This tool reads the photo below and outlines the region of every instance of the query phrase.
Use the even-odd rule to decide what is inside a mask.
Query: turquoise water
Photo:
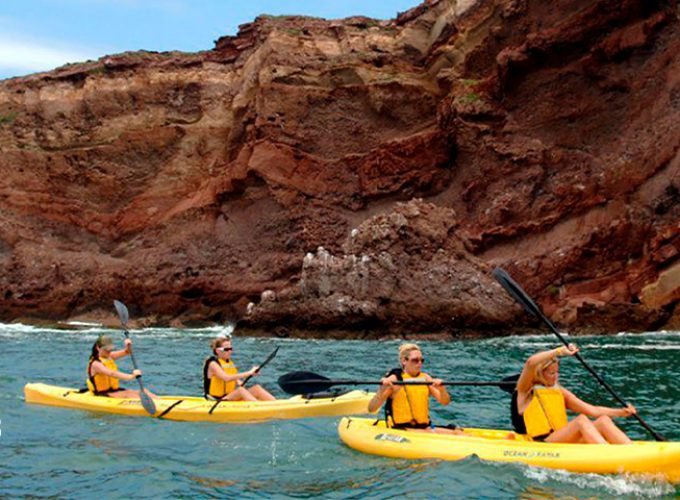
[[[25,404],[22,388],[28,380],[67,386],[82,386],[89,350],[100,330],[74,331],[47,330],[17,325],[0,325],[0,465],[0,496],[111,497],[268,497],[385,498],[399,495],[409,498],[513,498],[676,497],[680,490],[667,484],[620,476],[579,475],[512,464],[484,463],[474,458],[458,462],[396,460],[360,454],[343,446],[336,434],[337,417],[243,425],[188,423],[102,414]],[[647,422],[670,439],[680,441],[680,331],[645,334],[574,338],[585,357],[623,396],[635,404]],[[395,363],[398,341],[324,341],[236,338],[234,359],[243,370],[261,361],[278,345],[281,351],[257,379],[279,397],[285,396],[276,385],[277,376],[293,370],[308,370],[336,378],[377,378]],[[428,372],[444,379],[496,380],[519,370],[524,359],[533,352],[557,345],[552,335],[525,337],[507,337],[473,341],[421,342]],[[158,393],[199,394],[202,361],[208,352],[208,342],[220,329],[184,330],[152,329],[132,332],[138,361],[150,388]],[[461,425],[509,428],[508,396],[497,388],[452,388],[453,403],[445,408],[434,405],[435,422],[454,421]],[[597,404],[612,403],[574,359],[562,363],[562,383],[587,400]],[[631,419],[621,425],[634,438],[647,439],[644,430]],[[122,333],[113,330],[107,332],[122,345]],[[119,364],[124,371],[132,370],[128,357]]]

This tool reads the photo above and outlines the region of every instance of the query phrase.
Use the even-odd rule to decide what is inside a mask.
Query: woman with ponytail
[[[105,335],[100,335],[93,345],[87,371],[87,384],[89,391],[96,395],[118,398],[139,398],[139,391],[120,387],[119,380],[131,381],[142,374],[141,370],[135,370],[130,374],[119,371],[115,361],[130,354],[133,342],[129,339],[125,339],[125,349],[114,351],[113,340]],[[147,390],[150,397],[156,396]]]

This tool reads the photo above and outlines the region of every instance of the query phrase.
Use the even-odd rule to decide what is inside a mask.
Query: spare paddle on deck
[[[278,379],[278,383],[282,390],[290,394],[311,394],[328,390],[331,386],[338,385],[377,385],[381,384],[380,380],[332,380],[326,377],[312,372],[300,371],[286,373]],[[442,385],[455,386],[506,386],[514,388],[517,381],[446,381]],[[432,382],[424,381],[410,381],[406,382],[394,382],[394,385],[432,385]]]
[[[538,306],[514,280],[501,268],[497,268],[491,273],[501,285],[517,302],[521,304],[526,311],[542,320],[558,338],[564,345],[568,347],[568,343],[560,333],[555,326],[544,314]],[[605,380],[601,378],[587,362],[583,359],[578,352],[574,355],[599,383],[623,406],[627,407],[628,403],[618,396]],[[651,428],[638,414],[633,414],[640,424],[658,441],[668,441],[664,437]]]
[[[138,382],[140,390],[139,392],[142,405],[147,412],[151,415],[156,414],[156,407],[151,397],[146,392],[144,388],[141,375],[137,375],[136,378]],[[114,304],[124,330],[124,334],[126,338],[129,338],[129,334],[127,330],[127,324],[129,316],[127,307],[121,302],[117,300],[114,300]],[[137,370],[138,366],[133,352],[131,347],[130,354],[134,369]]]
[[[276,355],[280,347],[276,347],[274,351],[265,359],[263,363],[258,366],[256,373],[257,373],[269,363]],[[214,405],[213,405],[209,411],[209,414],[212,414],[219,404],[224,399],[218,399]],[[241,385],[243,386],[253,377],[250,375],[245,378]]]

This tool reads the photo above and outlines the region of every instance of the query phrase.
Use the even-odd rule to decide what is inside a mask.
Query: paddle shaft
[[[129,352],[133,366],[134,370],[139,370],[134,353],[130,345],[130,349]],[[141,393],[139,394],[146,394],[145,391],[142,380],[142,376],[137,374],[135,378],[138,382],[140,389]],[[130,339],[129,334],[127,330],[124,330],[124,334],[127,339]]]
[[[536,316],[542,320],[566,347],[570,345],[550,320],[549,320],[538,306],[524,291],[504,270],[497,268],[493,273],[496,278],[499,282],[524,308],[528,312]],[[587,370],[621,405],[625,407],[629,406],[627,402],[621,398],[601,376],[583,359],[577,351],[574,355]],[[653,429],[637,414],[632,414],[642,426],[658,441],[667,441],[667,439]]]
[[[331,386],[332,385],[380,385],[382,381],[376,380],[336,380],[314,379],[304,379],[306,380],[287,381],[286,384],[319,384]],[[441,385],[452,386],[499,386],[510,385],[514,386],[517,382],[501,381],[443,381]],[[415,385],[419,386],[426,385],[434,385],[434,382],[428,381],[422,381],[416,380],[414,381],[398,381],[392,382],[392,385],[406,386],[411,385]]]
[[[276,347],[274,351],[268,356],[262,364],[261,363],[256,371],[256,374],[269,363],[276,355],[280,347]],[[209,414],[212,414],[217,407],[224,399],[218,399],[209,411]],[[242,387],[251,379],[253,375],[249,375],[249,376],[245,378],[241,385]]]
[[[260,373],[258,372],[263,368],[275,357],[277,353],[279,348],[277,346],[274,351],[269,355],[261,365],[257,368],[256,373]],[[243,381],[242,385],[245,386],[245,385],[253,376],[254,375],[250,375]]]
[[[156,412],[156,406],[152,399],[146,392],[144,388],[141,375],[136,375],[136,379],[139,385],[140,391],[140,399],[143,407],[152,417]],[[126,339],[130,338],[127,330],[127,326],[129,315],[127,307],[121,302],[117,300],[114,300],[114,306],[118,314]],[[139,370],[131,345],[129,351],[134,370]]]

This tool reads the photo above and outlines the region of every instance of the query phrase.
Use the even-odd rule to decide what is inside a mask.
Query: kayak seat
[[[62,397],[65,397],[72,393],[77,394],[83,394],[89,392],[89,388],[85,387],[86,388],[81,388],[77,390],[71,390],[64,393]]]

